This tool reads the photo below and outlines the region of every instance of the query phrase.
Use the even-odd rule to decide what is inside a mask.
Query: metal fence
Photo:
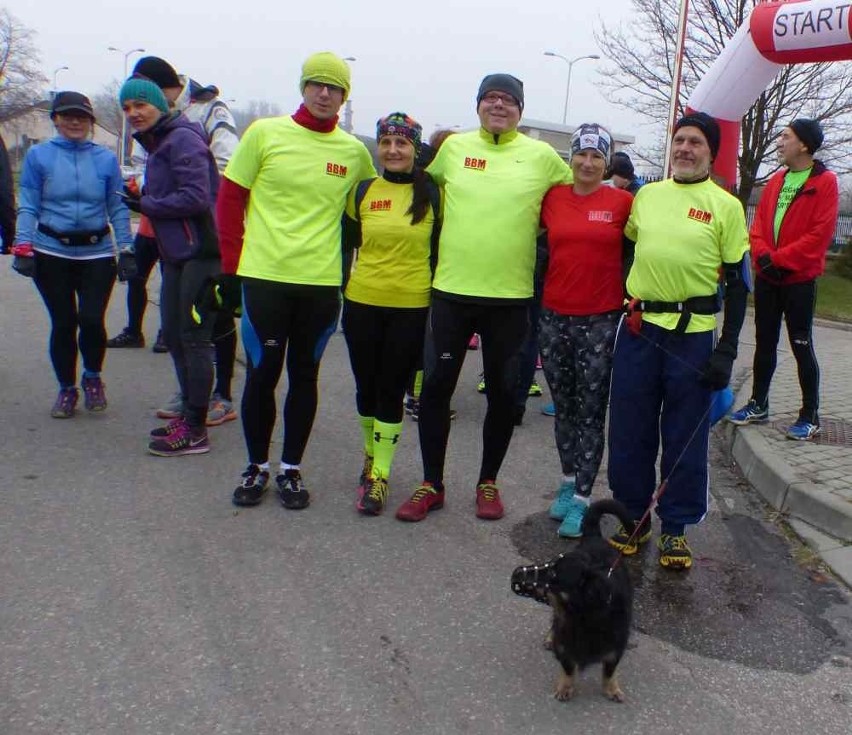
[[[829,252],[836,254],[851,246],[852,238],[852,213],[840,213],[837,220],[834,237]],[[752,223],[756,206],[755,204],[749,204],[746,210],[746,217],[750,229]],[[655,175],[651,175],[642,177],[646,183],[660,181],[662,177]]]
[[[840,213],[837,220],[833,242],[829,249],[830,253],[838,253],[848,247],[852,236],[852,214],[846,213]],[[756,207],[754,204],[749,204],[746,210],[746,217],[750,229],[752,223]]]

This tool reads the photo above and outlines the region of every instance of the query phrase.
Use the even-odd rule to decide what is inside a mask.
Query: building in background
[[[28,149],[33,145],[50,139],[57,134],[50,116],[51,100],[39,102],[31,109],[20,113],[0,123],[0,134],[8,150],[11,164],[14,170],[18,171]],[[111,130],[96,122],[93,127],[93,141],[110,149],[117,153],[120,133]]]

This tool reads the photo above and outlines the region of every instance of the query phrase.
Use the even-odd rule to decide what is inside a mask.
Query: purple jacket
[[[152,223],[161,257],[167,262],[181,262],[193,258],[219,258],[219,251],[214,218],[215,203],[219,182],[219,174],[205,134],[200,125],[189,121],[182,113],[172,113],[161,118],[150,130],[133,135],[148,152],[145,176],[145,187],[140,204],[142,212]]]

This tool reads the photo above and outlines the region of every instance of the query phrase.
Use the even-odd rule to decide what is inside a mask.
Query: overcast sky
[[[477,122],[473,103],[480,79],[489,72],[508,72],[524,80],[527,117],[561,122],[569,64],[542,54],[549,49],[570,58],[598,52],[592,33],[600,22],[630,21],[631,0],[608,0],[604,4],[578,0],[432,0],[426,4],[383,3],[346,0],[256,2],[252,0],[147,0],[137,5],[108,0],[72,3],[65,0],[6,0],[5,4],[18,19],[37,32],[36,43],[42,54],[42,67],[52,86],[53,71],[63,65],[71,68],[58,74],[58,87],[94,94],[113,78],[122,77],[123,55],[106,50],[109,45],[126,50],[141,47],[204,84],[215,83],[235,108],[256,98],[278,103],[284,112],[294,111],[300,101],[298,86],[301,62],[313,51],[328,50],[354,58],[352,96],[355,132],[372,135],[376,118],[399,108],[421,121],[427,135],[437,127],[473,127]],[[653,130],[638,128],[639,119],[607,102],[595,86],[596,72],[605,61],[582,60],[573,66],[568,123],[599,122],[618,132],[653,138]],[[130,56],[129,69],[139,56]]]

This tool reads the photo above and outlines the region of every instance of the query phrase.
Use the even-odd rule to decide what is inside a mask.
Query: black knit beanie
[[[680,128],[689,126],[698,128],[703,134],[706,139],[711,152],[711,160],[715,160],[720,146],[721,138],[721,133],[720,128],[716,120],[708,114],[703,112],[698,112],[685,115],[678,120],[672,133],[676,133]]]
[[[145,77],[153,82],[162,89],[179,87],[178,88],[184,87],[178,75],[173,67],[162,58],[154,56],[148,56],[140,59],[136,64],[133,70],[133,76],[138,75]]]
[[[810,154],[814,154],[821,146],[824,139],[824,134],[821,126],[817,120],[802,118],[798,118],[789,123],[789,127],[807,148]]]

